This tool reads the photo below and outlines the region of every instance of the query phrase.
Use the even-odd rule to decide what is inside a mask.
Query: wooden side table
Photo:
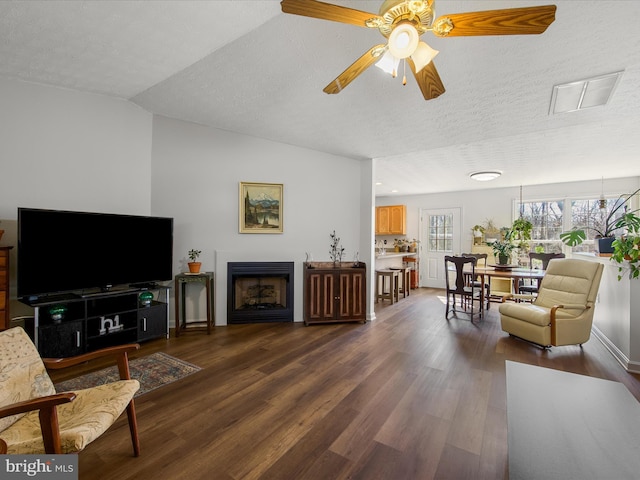
[[[200,325],[203,327],[196,330],[202,330],[206,328],[207,334],[211,334],[211,329],[213,325],[212,307],[213,301],[213,272],[203,272],[198,274],[182,273],[175,276],[175,321],[176,325],[175,330],[176,337],[179,337],[181,331],[186,329],[188,325]],[[185,296],[186,284],[200,283],[205,285],[206,291],[206,321],[197,321],[187,322],[186,315]],[[191,330],[196,328],[188,328]]]

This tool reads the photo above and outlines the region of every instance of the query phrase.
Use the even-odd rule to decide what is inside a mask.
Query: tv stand
[[[156,289],[158,285],[157,286],[157,282],[147,282],[145,283],[141,283],[131,284],[130,287],[132,288],[146,290],[152,289]]]
[[[113,289],[108,292],[88,292],[80,294],[65,294],[40,297],[35,300],[27,299],[23,301],[34,308],[34,342],[42,357],[68,357],[110,346],[128,343],[137,343],[156,338],[169,337],[169,286],[156,285],[154,289],[144,288],[135,288]],[[140,293],[152,291],[154,297],[147,305],[140,300]]]

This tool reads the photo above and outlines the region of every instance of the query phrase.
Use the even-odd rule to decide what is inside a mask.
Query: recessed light
[[[469,174],[469,177],[477,181],[488,181],[493,180],[501,176],[502,172],[500,171],[495,170],[491,171],[480,171]]]

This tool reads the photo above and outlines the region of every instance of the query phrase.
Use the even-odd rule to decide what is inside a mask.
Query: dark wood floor
[[[203,367],[197,374],[139,397],[137,403],[142,455],[133,459],[125,417],[79,455],[80,479],[284,479],[494,479],[508,478],[506,412],[505,359],[623,382],[640,401],[640,377],[627,373],[594,337],[581,350],[579,346],[557,347],[547,352],[501,333],[495,303],[483,323],[475,326],[462,316],[446,321],[440,290],[420,289],[393,306],[377,307],[377,320],[366,324],[344,324],[306,327],[300,324],[265,324],[219,327],[211,334],[190,332],[179,337],[144,344],[139,356],[160,350]]]

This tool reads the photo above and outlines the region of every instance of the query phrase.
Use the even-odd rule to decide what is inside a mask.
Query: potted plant
[[[512,231],[508,228],[504,233],[504,238],[500,240],[496,240],[492,242],[487,242],[488,246],[492,247],[494,254],[497,258],[499,265],[509,265],[512,253],[518,246],[512,242]]]
[[[406,245],[406,240],[401,238],[402,239],[394,239],[394,251],[397,252],[402,252]]]
[[[199,256],[202,252],[200,250],[192,249],[188,251],[188,256],[191,261],[192,262],[188,262],[188,265],[190,273],[198,273],[200,272],[201,262],[198,262],[197,260]]]
[[[623,271],[626,267],[622,265],[624,261],[628,261],[629,275],[629,279],[638,278],[640,275],[640,269],[639,265],[640,259],[640,217],[633,212],[629,212],[624,214],[616,223],[616,228],[626,229],[626,233],[619,238],[615,239],[613,243],[613,253],[611,259],[621,264],[619,267],[618,280],[621,280]]]
[[[611,210],[605,213],[601,222],[593,227],[588,227],[588,229],[594,232],[597,240],[595,243],[596,251],[600,253],[613,253],[613,248],[612,244],[615,239],[615,231],[622,227],[617,226],[617,219],[621,213],[621,209],[626,209],[631,198],[638,193],[640,189],[638,189],[632,193],[627,195],[620,195]],[[587,237],[585,229],[574,228],[575,229],[560,234],[560,238],[562,242],[571,247],[579,245],[585,241]],[[637,213],[637,209],[627,213]]]

